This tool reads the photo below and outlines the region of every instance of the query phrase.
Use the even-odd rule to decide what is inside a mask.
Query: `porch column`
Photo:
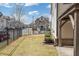
[[[61,37],[61,20],[58,20],[58,39],[59,43],[58,41],[59,46],[62,46]]]
[[[75,56],[79,56],[79,10],[78,10],[74,12],[74,54]]]

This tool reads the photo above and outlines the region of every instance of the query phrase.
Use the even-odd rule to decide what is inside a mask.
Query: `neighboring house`
[[[57,24],[56,23],[57,28],[57,30],[56,28],[58,43],[57,41],[58,45],[58,46],[69,45],[73,45],[74,47],[74,54],[75,56],[79,56],[79,4],[75,3],[58,3],[56,7],[57,7],[57,12],[53,12],[52,15],[55,13],[57,16],[57,20],[53,18],[52,20],[54,20],[52,23],[52,25],[55,20],[58,22],[56,22]],[[53,3],[52,6],[52,11],[56,9],[53,8],[54,7]],[[54,15],[53,17],[55,17]]]
[[[11,19],[7,16],[3,16],[3,14],[0,18],[0,30],[1,30],[8,26],[9,22],[7,22]]]
[[[3,32],[5,31],[6,32],[8,37],[10,37],[8,38],[13,40],[21,36],[22,36],[22,30],[24,26],[24,24],[22,22],[14,20],[16,19],[14,18],[12,18],[8,16],[4,16],[0,11],[0,31]],[[10,41],[11,41],[12,40],[10,40]]]
[[[7,16],[4,16],[0,11],[0,41],[2,41],[7,40],[9,36],[7,34],[7,30],[5,28],[8,26],[9,22],[7,22],[11,19]],[[5,39],[5,37],[6,37],[6,38]]]
[[[10,21],[9,29],[10,27],[12,31],[13,30],[15,34],[13,35],[17,38],[19,37],[22,36],[22,32],[24,25],[24,24],[19,21],[13,20],[15,21],[11,20],[13,21]]]
[[[45,33],[45,30],[46,32],[49,28],[49,18],[42,16],[38,18],[33,22],[35,23],[31,23],[31,27],[33,28],[33,32],[36,34],[40,33],[39,34]]]

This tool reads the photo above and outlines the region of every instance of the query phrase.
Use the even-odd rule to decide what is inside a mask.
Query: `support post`
[[[62,46],[61,37],[61,20],[58,20],[58,38],[59,44],[58,42],[59,46]]]
[[[15,40],[14,35],[15,35],[14,30],[13,28],[13,40]]]
[[[75,56],[79,56],[79,10],[78,10],[74,12],[74,54]]]
[[[7,45],[9,45],[9,34],[8,31],[9,32],[7,27],[6,29],[7,31]]]

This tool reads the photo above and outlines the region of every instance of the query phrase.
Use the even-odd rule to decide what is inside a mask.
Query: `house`
[[[9,29],[10,27],[14,34],[14,39],[18,38],[18,37],[22,36],[22,32],[24,25],[24,24],[19,21],[13,20],[15,21],[12,20],[9,25]]]
[[[57,41],[58,45],[58,46],[69,45],[73,45],[74,49],[74,54],[75,56],[79,56],[79,4],[75,3],[59,3],[55,5],[57,5],[56,8],[57,8],[56,11],[58,12],[55,13],[57,17],[57,19],[55,19],[57,24],[56,23],[57,31],[56,29],[57,37],[58,43]],[[52,3],[52,7],[54,6]],[[53,18],[52,20],[54,20]],[[52,8],[52,9],[53,9],[54,8]],[[54,12],[53,11],[53,13],[54,13]],[[55,17],[55,16],[54,15],[54,17]]]
[[[8,39],[8,37],[7,32],[5,28],[8,26],[8,21],[11,19],[7,16],[4,16],[2,12],[0,12],[0,41],[3,41]],[[5,33],[6,33],[6,34],[5,35]],[[1,39],[1,37],[2,37],[2,38]],[[5,39],[5,37],[6,37],[6,38]]]
[[[31,23],[31,26],[33,30],[33,33],[37,34],[41,34],[45,33],[45,30],[46,32],[49,28],[49,18],[47,17],[42,16],[38,18],[33,22],[35,23]]]
[[[20,37],[21,35],[22,37],[22,30],[24,26],[25,25],[21,22],[17,20],[14,19],[16,18],[12,18],[8,16],[4,16],[0,11],[0,31],[3,32],[5,31],[7,36],[7,40],[6,38],[7,44],[12,41]]]

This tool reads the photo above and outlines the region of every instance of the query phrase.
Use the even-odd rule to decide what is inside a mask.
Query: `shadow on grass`
[[[54,42],[49,42],[51,43],[47,42],[43,42],[43,44],[52,45],[54,45]]]
[[[24,39],[20,41],[10,53],[9,56],[11,56],[16,50],[24,40]]]
[[[24,39],[20,41],[12,50],[9,54],[3,53],[0,52],[0,54],[8,56],[11,56],[16,50],[23,41]],[[5,46],[0,47],[0,51],[1,51],[7,47],[8,45],[3,45]],[[8,44],[10,45],[12,43],[15,41],[17,40],[15,40],[12,42]]]

